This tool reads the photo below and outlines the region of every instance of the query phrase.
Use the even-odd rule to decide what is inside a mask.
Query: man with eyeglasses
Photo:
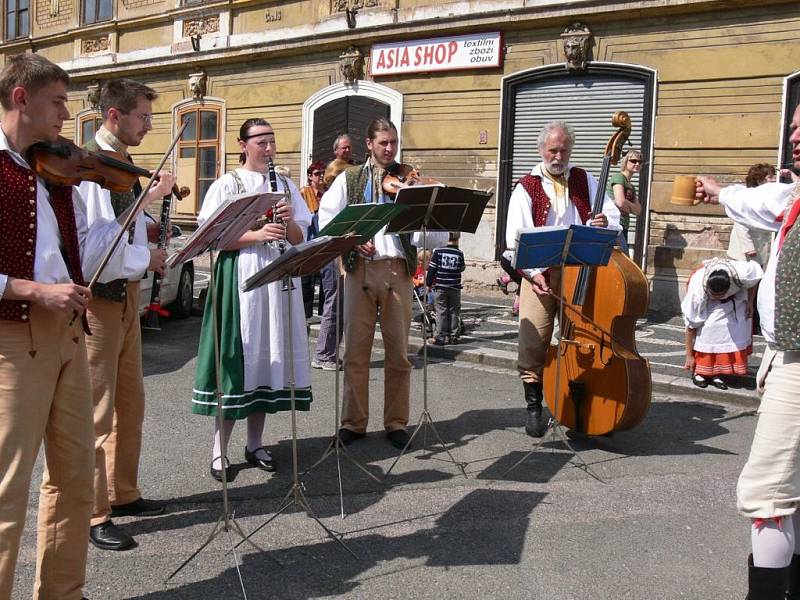
[[[334,158],[342,160],[350,164],[358,164],[353,160],[352,153],[352,144],[350,136],[345,133],[339,135],[335,140],[333,146]]]
[[[164,275],[166,250],[148,248],[148,241],[157,242],[159,235],[159,225],[140,214],[128,235],[121,279],[92,287],[93,297],[88,306],[87,316],[93,335],[86,338],[94,406],[95,448],[94,506],[90,529],[90,540],[96,547],[107,550],[124,550],[136,546],[134,539],[110,520],[112,516],[150,516],[160,514],[165,510],[162,503],[142,498],[138,485],[138,471],[144,413],[144,396],[140,326],[138,308],[140,281],[150,270]],[[158,95],[151,88],[129,79],[117,79],[104,84],[100,97],[103,125],[85,146],[89,150],[114,150],[131,161],[128,149],[139,145],[152,127],[153,102]],[[87,216],[89,224],[98,219],[113,219],[123,213],[137,198],[142,188],[137,180],[131,191],[124,193],[110,192],[91,182],[82,182],[80,191],[87,204]],[[148,197],[156,200],[169,194],[176,180],[169,172],[161,172],[157,182],[148,193]]]

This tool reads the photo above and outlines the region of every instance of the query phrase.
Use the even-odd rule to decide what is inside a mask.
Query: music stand
[[[208,251],[210,259],[210,295],[214,344],[215,380],[215,395],[217,410],[217,425],[221,438],[224,438],[221,372],[221,362],[219,348],[217,304],[215,281],[215,251],[226,248],[251,228],[259,216],[264,214],[284,197],[280,193],[253,193],[234,196],[223,203],[191,236],[184,247],[166,261],[169,267],[173,267]],[[231,532],[239,536],[244,542],[247,538],[230,510],[228,495],[226,440],[222,439],[221,448],[223,510],[211,532],[203,544],[182,563],[165,581],[171,580],[222,532],[227,533],[234,556],[235,564],[240,584],[245,600],[247,596],[240,569],[239,560],[230,536]],[[262,552],[266,551],[248,539],[250,545]]]
[[[286,339],[288,345],[289,367],[289,378],[292,445],[292,482],[276,513],[255,529],[234,547],[238,547],[271,522],[292,505],[298,505],[310,517],[320,525],[333,540],[337,542],[354,557],[358,558],[342,540],[318,518],[311,508],[300,484],[298,464],[294,360],[293,343],[293,319],[291,278],[301,277],[317,271],[324,265],[355,246],[360,239],[356,236],[320,236],[310,241],[288,248],[282,255],[267,266],[246,280],[241,286],[242,292],[247,292],[274,281],[284,280],[283,289],[287,292],[288,332]]]
[[[412,233],[421,232],[423,239],[423,257],[427,250],[427,232],[432,231],[453,231],[473,233],[476,231],[487,203],[492,195],[490,192],[439,185],[419,185],[400,189],[397,194],[395,204],[406,206],[406,210],[393,219],[386,228],[386,233]],[[414,431],[407,443],[385,474],[384,479],[408,450],[418,433],[423,430],[423,447],[427,446],[426,427],[430,427],[436,439],[447,454],[451,462],[459,468],[464,477],[468,478],[465,468],[467,463],[457,461],[444,443],[436,428],[428,407],[427,350],[427,335],[425,325],[423,320],[422,333],[423,361],[423,408]]]
[[[402,212],[406,208],[392,203],[382,204],[361,204],[347,206],[320,231],[320,235],[343,236],[355,235],[358,239],[357,245],[371,238],[393,218]],[[337,366],[335,376],[334,421],[334,433],[327,447],[319,459],[303,472],[302,478],[327,460],[330,456],[335,455],[336,459],[341,519],[345,517],[340,453],[344,454],[349,461],[374,481],[381,483],[383,482],[357,460],[342,442],[339,435],[340,421],[340,380],[341,376],[339,366],[340,324],[337,319],[335,363]],[[337,318],[343,318],[343,304],[344,286],[340,285],[337,294]]]
[[[567,227],[558,226],[523,229],[517,233],[516,247],[512,263],[515,269],[520,270],[535,268],[558,267],[562,270],[558,293],[559,311],[558,315],[559,325],[554,407],[554,412],[551,416],[545,433],[532,449],[505,471],[504,476],[521,464],[547,441],[553,437],[565,445],[581,464],[577,466],[599,481],[604,481],[590,469],[588,465],[569,442],[557,417],[561,385],[561,364],[564,323],[563,273],[565,266],[606,266],[619,233],[615,230],[579,225],[571,225]]]

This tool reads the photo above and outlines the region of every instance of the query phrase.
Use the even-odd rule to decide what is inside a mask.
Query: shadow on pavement
[[[370,577],[379,577],[383,574],[413,571],[421,562],[428,566],[447,567],[519,564],[524,550],[525,536],[531,524],[531,514],[547,494],[525,491],[493,490],[478,489],[470,492],[448,510],[437,517],[430,528],[399,536],[383,536],[375,530],[395,524],[383,525],[345,536],[345,542],[360,558],[355,560],[332,541],[281,549],[271,553],[285,568],[276,568],[270,557],[255,552],[243,556],[242,573],[247,591],[255,597],[279,597],[286,600],[301,600],[348,593],[358,588],[360,578],[370,571]],[[227,539],[220,537],[189,567],[196,572],[204,560],[227,561],[232,566],[213,579],[179,586],[170,583],[164,591],[137,596],[141,600],[186,600],[200,598],[242,598],[232,557],[222,554],[229,547]],[[440,589],[435,595],[446,597],[448,593]]]

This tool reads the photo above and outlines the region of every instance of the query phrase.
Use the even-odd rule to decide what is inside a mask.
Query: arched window
[[[372,119],[379,116],[388,116],[398,128],[399,145],[403,145],[401,127],[403,100],[402,94],[388,87],[368,81],[359,81],[350,86],[343,83],[328,86],[307,99],[303,106],[303,133],[301,153],[301,172],[305,173],[307,167],[314,159],[329,160],[332,156],[332,142],[339,133],[349,133],[354,144],[353,153],[355,159],[363,161],[366,148],[363,136],[367,126]],[[398,149],[398,160],[400,160],[400,149]]]
[[[646,164],[637,180],[633,181],[643,207],[642,218],[637,220],[631,216],[629,245],[634,249],[634,261],[643,266],[648,224],[647,213],[650,179],[652,171],[652,146],[656,73],[650,69],[633,65],[592,62],[583,73],[567,73],[561,64],[532,69],[505,77],[502,86],[500,155],[497,203],[496,258],[505,248],[508,199],[518,179],[532,169],[540,160],[536,139],[544,125],[555,120],[566,120],[576,132],[577,142],[570,161],[598,177],[606,143],[615,130],[611,124],[611,117],[615,111],[629,112],[633,126],[629,142],[643,151]]]
[[[175,168],[179,186],[187,185],[191,191],[190,195],[178,202],[176,208],[176,213],[191,216],[198,214],[206,193],[212,182],[220,176],[224,158],[223,137],[224,106],[222,101],[205,98],[203,103],[191,100],[180,103],[173,108],[176,126],[176,132],[185,122],[187,126],[177,145],[177,156]]]
[[[102,116],[99,110],[90,108],[76,114],[76,142],[79,146],[83,146],[87,142],[93,138],[96,132],[102,126]]]

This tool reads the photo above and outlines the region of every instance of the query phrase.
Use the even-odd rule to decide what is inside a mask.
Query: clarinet
[[[160,289],[161,277],[159,273],[154,272],[150,303],[145,309],[145,320],[142,328],[149,329],[160,330],[159,321],[159,316],[169,317],[169,311],[162,307],[160,303]],[[170,226],[170,211],[172,198],[172,194],[163,197],[160,219],[160,225],[159,238],[157,246],[160,250],[166,248]]]
[[[277,192],[277,179],[272,158],[267,156],[268,174],[270,186],[272,192]],[[275,223],[284,225],[284,238],[278,241],[278,247],[280,254],[284,254],[286,247],[286,232],[287,226],[279,216],[274,212],[275,216],[274,221]],[[275,211],[274,207],[272,211]]]

